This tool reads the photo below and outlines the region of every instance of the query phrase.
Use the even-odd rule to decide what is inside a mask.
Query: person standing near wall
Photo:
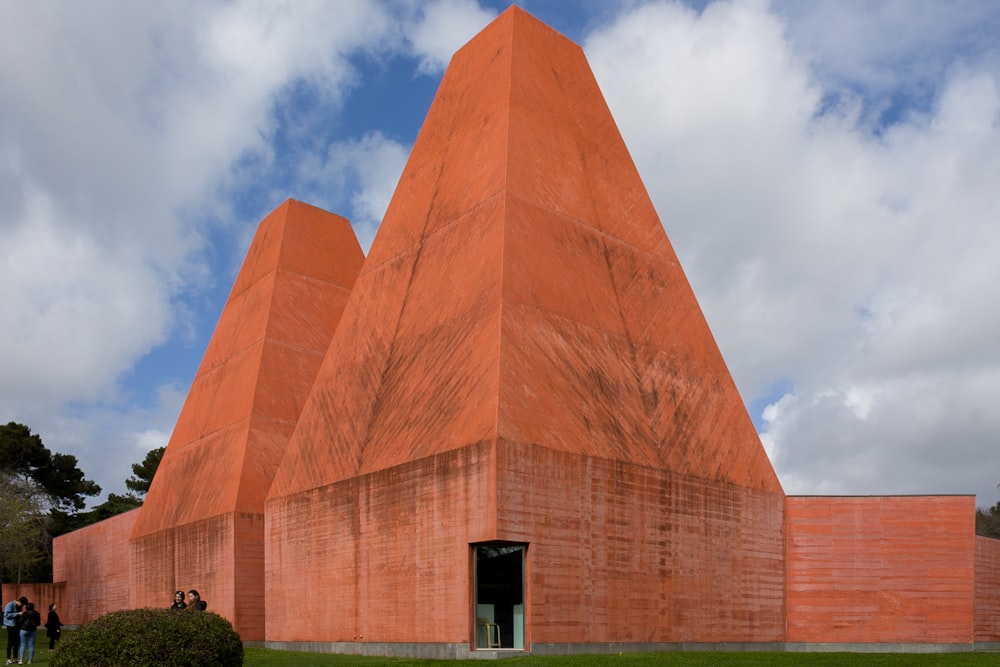
[[[56,641],[60,638],[62,622],[56,610],[57,608],[55,603],[50,603],[48,611],[48,615],[45,623],[46,633],[49,640],[49,651],[54,650]]]
[[[196,611],[205,611],[207,608],[207,602],[201,599],[197,590],[191,589],[188,593],[188,598],[189,600],[188,607]]]
[[[175,591],[174,599],[170,607],[171,610],[181,610],[186,609],[187,605],[185,602],[185,597],[183,591]]]
[[[27,664],[32,664],[35,651],[35,641],[37,632],[37,628],[41,625],[41,618],[33,603],[27,602],[24,606],[20,626],[19,664],[25,664],[24,659],[26,652],[28,655]]]
[[[6,664],[11,665],[15,659],[17,659],[20,641],[19,634],[19,625],[21,609],[27,602],[27,598],[23,597],[13,600],[5,605],[3,613],[3,624],[7,632],[7,637]]]

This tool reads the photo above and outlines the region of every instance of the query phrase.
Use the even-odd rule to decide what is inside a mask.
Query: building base
[[[468,643],[344,642],[266,642],[245,642],[246,646],[277,650],[369,656],[432,659],[491,660],[510,657],[516,654],[551,655],[566,655],[677,652],[784,652],[817,653],[821,652],[866,653],[948,653],[1000,651],[1000,642],[930,644],[920,643],[852,643],[830,642],[809,643],[799,642],[650,642],[564,643],[534,643],[529,651],[510,649],[471,649]]]

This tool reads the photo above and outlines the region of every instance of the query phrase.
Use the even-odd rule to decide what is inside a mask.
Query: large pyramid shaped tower
[[[658,642],[780,639],[783,631],[783,493],[680,266],[580,48],[513,6],[456,54],[448,68],[275,477],[266,505],[268,604],[276,617],[319,614],[331,621],[311,640],[367,643],[432,642],[461,651],[492,640],[492,622],[500,626],[500,643],[534,649],[582,641]],[[304,628],[267,626],[268,640],[305,640]],[[519,591],[483,579],[514,568],[523,575]]]

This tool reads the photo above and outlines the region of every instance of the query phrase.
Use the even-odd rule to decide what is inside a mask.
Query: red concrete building
[[[866,498],[786,497],[579,46],[513,6],[464,47],[452,59],[367,259],[346,220],[290,200],[262,222],[205,355],[143,508],[55,540],[55,572],[67,621],[81,623],[113,608],[168,605],[174,589],[198,588],[247,640],[274,646],[355,653],[464,657],[478,651],[585,652],[692,648],[962,650],[1000,642],[1000,549],[997,541],[975,537],[973,496]]]

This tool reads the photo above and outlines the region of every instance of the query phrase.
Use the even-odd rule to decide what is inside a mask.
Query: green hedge
[[[112,612],[80,627],[63,639],[49,661],[50,667],[136,667],[169,665],[178,667],[209,666],[229,667],[243,665],[243,647],[239,636],[226,619],[212,612],[175,611],[148,608],[143,609]]]

